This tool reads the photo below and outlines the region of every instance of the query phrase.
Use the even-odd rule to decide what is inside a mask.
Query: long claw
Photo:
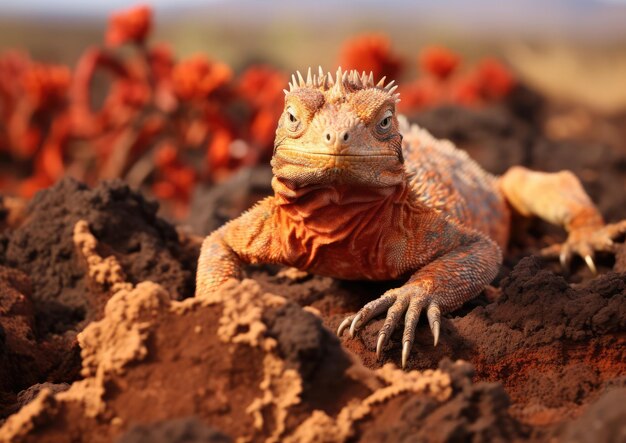
[[[341,337],[344,331],[352,321],[352,316],[345,318],[339,326],[337,330],[337,336]]]
[[[406,313],[404,330],[402,342],[403,342],[402,355],[402,367],[405,368],[414,340],[415,332],[422,309],[425,304],[425,300],[417,297],[413,297],[410,302]]]
[[[384,333],[380,333],[378,337],[376,349],[376,353],[377,359],[381,360],[380,359],[382,354],[382,349],[385,343],[386,334]]]
[[[361,312],[360,314],[359,312],[354,318],[351,323],[350,329],[349,332],[351,338],[354,338],[356,330],[357,325],[360,320],[361,320],[362,316]]]
[[[597,269],[592,256],[590,255],[586,255],[585,254],[584,259],[588,267],[592,273],[593,275],[597,275]]]
[[[408,341],[404,341],[402,351],[402,368],[405,369],[410,352],[411,346],[411,342],[407,340]]]
[[[436,347],[438,343],[439,336],[440,330],[441,314],[439,306],[436,304],[432,303],[429,307],[427,311],[427,316],[429,323],[434,339],[434,346]]]
[[[434,339],[434,343],[433,346],[436,347],[438,343],[439,336],[440,330],[440,323],[439,321],[435,321],[433,324],[433,326],[431,328],[433,335]]]

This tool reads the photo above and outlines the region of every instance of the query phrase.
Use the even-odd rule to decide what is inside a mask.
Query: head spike
[[[298,77],[299,82],[299,86],[302,87],[306,85],[306,84],[302,75],[299,70],[296,73]]]
[[[291,91],[286,90],[288,89],[283,89],[284,94],[286,95]]]
[[[374,76],[372,71],[370,71],[368,79],[368,83],[367,85],[371,87],[372,85],[373,87],[375,83],[374,80]]]
[[[384,89],[388,91],[390,91],[392,88],[395,82],[395,80],[391,80],[385,87]]]
[[[293,85],[294,89],[298,84],[297,80],[294,74],[292,74],[291,79],[291,84]]]
[[[336,72],[335,84],[341,83],[342,74],[342,70],[339,66]]]
[[[307,86],[312,86],[312,76],[311,67],[308,67],[306,82]]]
[[[318,67],[318,76],[320,79],[325,76],[324,72],[320,64]]]
[[[376,85],[377,88],[383,88],[385,83],[386,77],[387,76],[383,76]]]
[[[389,94],[393,94],[398,87],[398,85],[396,85],[394,86],[388,90]]]
[[[344,71],[342,77],[341,81],[345,84],[346,83],[348,79],[348,75],[349,73],[348,71]]]
[[[342,99],[345,95],[345,87],[344,79],[347,79],[347,73],[343,71],[340,66],[336,73],[335,81],[332,87],[329,92],[330,92],[330,100],[338,100]]]
[[[328,87],[334,85],[334,80],[330,72],[328,72],[326,76],[327,80]]]
[[[362,88],[363,86],[363,84],[359,75],[356,71],[353,71],[354,75],[353,82],[357,88]]]

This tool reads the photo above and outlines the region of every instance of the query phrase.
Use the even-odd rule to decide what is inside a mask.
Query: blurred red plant
[[[464,69],[461,57],[450,50],[440,46],[431,46],[423,49],[418,58],[418,65],[424,75],[411,82],[401,84],[399,90],[402,98],[398,108],[401,112],[414,113],[429,107],[445,104],[449,104],[465,106],[480,106],[500,100],[507,96],[515,84],[515,80],[511,72],[500,62],[492,58],[481,59],[476,66]]]
[[[227,178],[235,169],[267,160],[271,157],[276,125],[284,106],[285,73],[264,65],[253,65],[237,75],[224,63],[198,54],[178,62],[168,44],[147,44],[152,25],[152,10],[144,5],[112,15],[106,34],[104,46],[85,49],[73,72],[66,66],[35,62],[21,52],[11,51],[0,55],[0,191],[30,197],[39,189],[49,186],[66,173],[90,183],[102,178],[122,177],[133,186],[148,187],[178,218],[185,215],[196,183],[200,180],[216,182]],[[443,103],[452,103],[473,106],[502,99],[513,87],[515,79],[498,60],[484,59],[472,70],[462,70],[459,57],[445,48],[434,47],[425,49],[419,59],[424,74],[412,81],[401,85],[400,111],[411,113]],[[368,34],[346,41],[340,56],[342,67],[374,72],[374,76],[397,79],[405,63],[392,50],[390,39],[380,34]]]
[[[447,48],[439,46],[431,46],[431,47],[424,48],[419,57],[419,63],[423,71],[428,73],[442,80],[444,80],[450,76],[460,64],[461,60],[460,56],[453,52]]]
[[[404,64],[401,57],[392,52],[391,41],[386,35],[373,33],[361,35],[348,40],[344,44],[341,51],[339,59],[339,65],[346,69],[355,69],[359,71],[372,72],[375,78],[380,78],[385,76],[389,79],[398,79],[401,73]]]
[[[115,47],[129,43],[143,44],[148,36],[150,32],[152,24],[152,12],[149,6],[144,5],[140,5],[127,10],[112,14],[105,37],[105,41],[108,46]]]
[[[232,77],[232,71],[225,63],[211,61],[205,56],[200,54],[182,61],[175,65],[172,74],[172,78],[173,88],[178,97],[183,100],[206,100],[216,90],[227,85],[230,81]]]

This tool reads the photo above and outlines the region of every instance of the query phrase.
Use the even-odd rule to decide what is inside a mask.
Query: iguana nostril
[[[329,141],[331,140],[331,136],[330,133],[327,133],[326,136],[326,140]]]
[[[349,138],[349,136],[348,132],[344,132],[342,139],[343,137],[343,141],[347,142]]]

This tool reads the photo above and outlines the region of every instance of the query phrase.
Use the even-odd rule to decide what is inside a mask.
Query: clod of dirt
[[[38,383],[31,386],[27,389],[20,392],[17,396],[17,401],[19,408],[23,407],[35,399],[39,394],[39,393],[45,389],[49,391],[54,394],[60,392],[68,390],[70,386],[68,383],[52,383],[47,382],[43,383]]]
[[[55,381],[62,381],[70,379],[76,375],[76,371],[72,371],[75,343],[71,336],[59,337],[47,342],[37,340],[34,325],[34,313],[31,301],[31,288],[30,279],[20,271],[0,266],[0,419],[13,412],[21,405],[18,393],[45,378]]]
[[[0,266],[0,417],[4,416],[15,401],[16,390],[23,389],[36,380],[36,376],[38,372],[35,336],[33,330],[34,318],[32,304],[30,298],[31,289],[28,277],[19,271]]]
[[[120,181],[104,182],[93,190],[69,178],[65,178],[50,188],[37,194],[27,207],[25,221],[9,234],[5,262],[31,276],[36,319],[39,334],[56,333],[75,328],[99,317],[101,306],[90,304],[89,288],[86,283],[84,266],[80,265],[73,239],[73,231],[77,221],[85,220],[94,236],[98,239],[101,253],[105,256],[112,255],[118,260],[131,283],[149,280],[162,284],[174,298],[178,299],[193,295],[194,287],[195,257],[187,257],[181,249],[175,228],[157,216],[158,205],[148,201]]]

